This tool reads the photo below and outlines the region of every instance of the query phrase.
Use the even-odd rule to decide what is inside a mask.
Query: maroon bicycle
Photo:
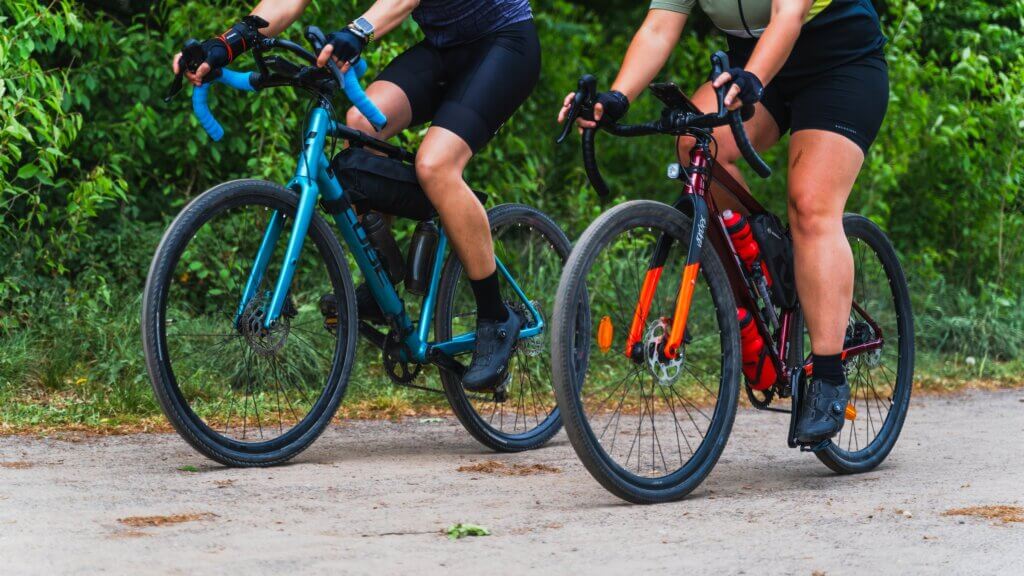
[[[843,354],[851,389],[844,430],[834,439],[814,445],[800,445],[793,432],[810,365],[806,332],[792,274],[791,246],[787,229],[726,171],[715,164],[712,128],[729,125],[746,162],[763,178],[772,173],[750,143],[743,129],[744,111],[728,111],[723,105],[725,86],[718,91],[718,112],[702,114],[674,84],[652,84],[649,90],[666,105],[658,121],[635,125],[605,124],[600,129],[617,136],[632,137],[660,134],[695,139],[688,161],[669,166],[668,176],[682,182],[682,193],[672,206],[649,200],[632,200],[609,209],[590,225],[577,242],[562,274],[552,320],[553,383],[566,430],[575,450],[591,474],[612,493],[633,503],[651,503],[680,499],[697,487],[712,470],[727,443],[736,413],[741,378],[750,404],[760,410],[790,413],[789,446],[812,452],[837,474],[872,470],[887,458],[901,432],[910,400],[914,361],[913,318],[906,280],[892,243],[877,225],[861,215],[846,214],[843,224],[853,250],[856,268],[853,304]],[[583,131],[584,163],[589,179],[602,197],[611,195],[596,162],[594,129]],[[596,90],[594,78],[586,75],[580,82],[563,139],[575,118],[591,109]],[[732,194],[744,210],[721,212],[709,190],[712,180]],[[725,53],[712,56],[713,78],[729,66]],[[786,409],[776,404],[788,399]]]

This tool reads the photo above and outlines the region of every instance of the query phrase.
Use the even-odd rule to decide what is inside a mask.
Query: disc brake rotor
[[[238,322],[238,329],[252,350],[261,356],[272,356],[278,353],[284,346],[287,341],[290,330],[291,315],[283,314],[269,329],[264,326],[266,311],[263,303],[266,298],[262,295],[258,295],[250,300],[246,306]]]
[[[684,348],[680,347],[676,359],[665,359],[661,352],[664,343],[667,339],[671,328],[666,319],[662,318],[649,323],[644,339],[644,356],[649,371],[659,385],[670,386],[677,381],[682,372],[685,361],[685,353]]]

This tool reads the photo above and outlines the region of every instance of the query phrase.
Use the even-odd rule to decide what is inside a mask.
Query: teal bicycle
[[[340,159],[390,162],[395,170],[409,169],[415,154],[336,122],[331,98],[341,91],[378,127],[388,121],[364,94],[358,80],[366,67],[362,61],[343,74],[332,62],[326,69],[314,66],[324,35],[311,26],[306,32],[315,52],[285,39],[267,39],[254,50],[257,72],[221,71],[213,81],[247,92],[287,86],[310,93],[313,99],[294,178],[285,186],[261,180],[239,180],[215,186],[190,202],[167,229],[152,261],[143,298],[142,335],[150,381],[163,411],[180,435],[203,455],[229,466],[269,466],[287,461],[309,446],[327,428],[348,388],[360,334],[381,350],[383,371],[394,383],[443,392],[461,422],[476,439],[495,451],[520,451],[542,446],[562,427],[550,379],[551,370],[547,323],[562,268],[572,246],[563,231],[541,211],[522,205],[500,205],[488,211],[507,302],[527,319],[504,383],[488,393],[468,393],[461,385],[465,357],[474,347],[475,304],[459,260],[448,253],[448,241],[432,210],[420,211],[410,253],[406,295],[422,295],[418,321],[413,320],[397,287],[394,262],[383,258],[364,225],[368,211],[344,187]],[[383,330],[358,318],[351,267],[358,268],[387,321]],[[219,140],[224,131],[206,106],[210,83],[193,89],[193,111],[212,139]],[[425,365],[439,366],[442,390],[414,384]],[[183,63],[193,71],[204,58],[192,40],[183,52]],[[325,152],[331,140],[347,142],[350,146],[332,161]],[[416,185],[402,200],[405,206],[427,202]],[[344,250],[327,223],[332,219],[348,250]],[[300,66],[280,54],[284,52],[303,61]],[[180,76],[170,96],[180,89]]]

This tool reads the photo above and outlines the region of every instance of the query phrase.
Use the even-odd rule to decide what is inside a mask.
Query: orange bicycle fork
[[[685,204],[689,204],[692,211],[694,225],[692,229],[686,262],[683,270],[673,315],[667,337],[661,348],[661,355],[670,360],[677,357],[685,336],[687,322],[699,272],[701,251],[707,229],[708,211],[705,199],[695,194],[685,194],[674,207],[687,212]],[[633,318],[625,348],[625,355],[635,361],[641,361],[644,355],[642,342],[652,302],[673,240],[669,237],[663,234],[658,240],[651,258],[634,312]]]

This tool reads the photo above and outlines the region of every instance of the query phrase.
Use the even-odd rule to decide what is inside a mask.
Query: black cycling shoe
[[[386,324],[386,320],[368,287],[364,284],[356,288],[356,295],[358,318],[363,321],[378,324]],[[328,293],[321,296],[319,304],[320,311],[324,319],[324,325],[327,330],[333,333],[336,329],[338,323],[337,302],[334,293]]]
[[[841,382],[835,383],[819,378],[812,378],[807,388],[806,395],[803,401],[796,428],[796,440],[803,444],[813,444],[822,442],[833,437],[841,431],[845,422],[845,411],[850,398],[850,388],[844,376]]]
[[[506,305],[509,317],[503,322],[478,319],[476,333],[476,346],[471,364],[462,378],[463,387],[469,391],[478,392],[496,390],[508,375],[508,363],[515,349],[524,320],[519,313]]]

